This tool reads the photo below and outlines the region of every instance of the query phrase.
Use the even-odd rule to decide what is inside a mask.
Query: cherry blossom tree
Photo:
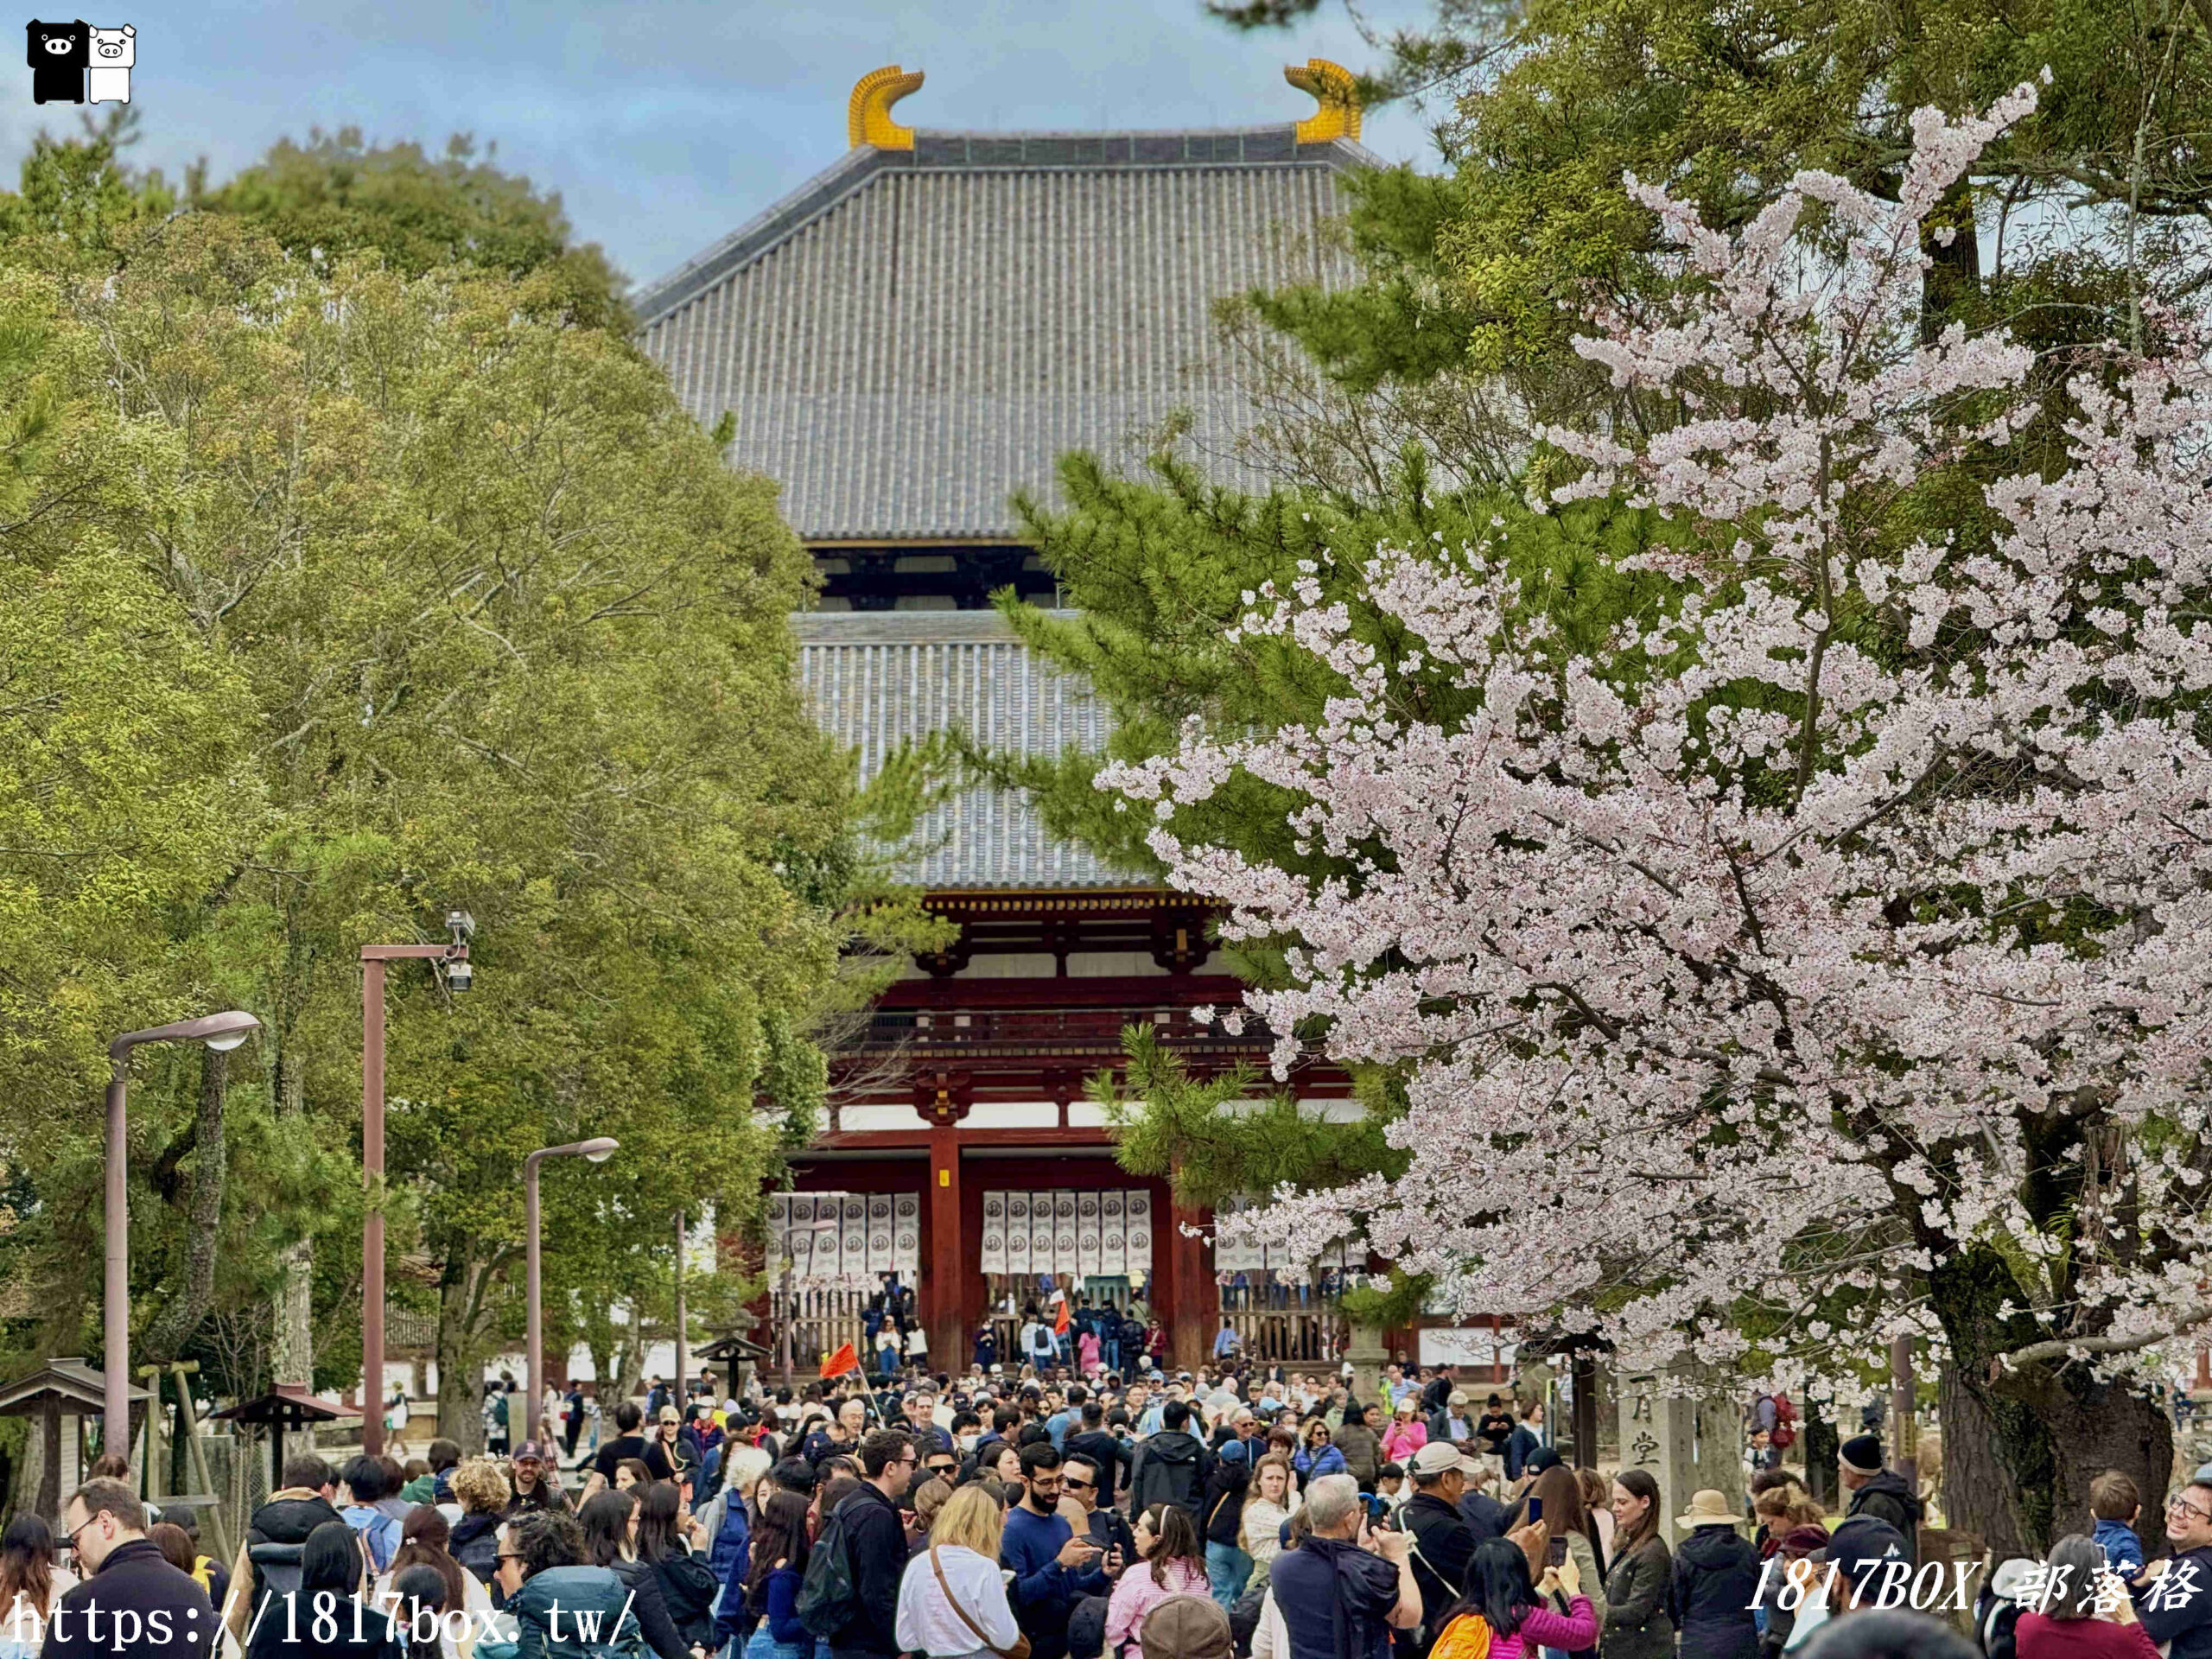
[[[1515,1313],[1603,1333],[1626,1364],[1695,1363],[1814,1389],[1860,1381],[1893,1335],[1914,1334],[1941,1368],[1952,1516],[2007,1550],[2040,1546],[2086,1515],[2088,1478],[2109,1465],[2164,1492],[2172,1440],[2146,1383],[2173,1372],[2212,1320],[2202,1282],[2212,1157],[2212,762],[2205,745],[2212,662],[2212,387],[2182,319],[2147,358],[2111,348],[2056,377],[2011,341],[1923,323],[1923,219],[1989,140],[2035,107],[2024,86],[1977,118],[1921,111],[1897,200],[1808,171],[1737,237],[1713,232],[1659,187],[1628,180],[1694,280],[1655,314],[1605,316],[1579,350],[1676,419],[1658,430],[1545,432],[1581,470],[1559,499],[1614,493],[1668,512],[1684,533],[1649,562],[1674,597],[1593,653],[1569,654],[1506,575],[1498,545],[1359,550],[1367,594],[1417,639],[1423,671],[1469,692],[1440,721],[1353,636],[1314,566],[1287,592],[1255,592],[1240,630],[1294,642],[1337,677],[1324,717],[1260,735],[1188,728],[1175,753],[1108,770],[1101,783],[1157,817],[1150,839],[1178,886],[1223,902],[1226,938],[1285,946],[1290,983],[1246,998],[1276,1037],[1279,1077],[1307,1043],[1402,1077],[1404,1174],[1277,1197],[1259,1226],[1294,1252],[1357,1228],[1462,1313]],[[1287,792],[1306,868],[1179,837],[1176,816],[1243,776]],[[1986,463],[2056,405],[2065,464],[2015,475]],[[1980,487],[1932,528],[1925,503],[1980,462]]]

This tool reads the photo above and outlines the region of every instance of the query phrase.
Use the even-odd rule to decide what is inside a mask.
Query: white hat
[[[1437,1440],[1427,1443],[1416,1451],[1410,1465],[1412,1474],[1417,1478],[1442,1476],[1456,1471],[1465,1471],[1472,1468],[1471,1463],[1451,1441]]]
[[[1714,1525],[1735,1525],[1742,1523],[1743,1517],[1732,1510],[1725,1495],[1716,1489],[1702,1489],[1694,1493],[1689,1510],[1677,1518],[1676,1524],[1686,1529]]]

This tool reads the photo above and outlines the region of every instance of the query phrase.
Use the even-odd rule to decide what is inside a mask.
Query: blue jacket
[[[2145,1566],[2145,1557],[2140,1540],[2133,1529],[2123,1522],[2111,1520],[2098,1520],[2094,1528],[2094,1541],[2104,1550],[2107,1567],[2131,1581],[2141,1573]]]
[[[1519,1478],[1528,1460],[1542,1445],[1541,1439],[1525,1423],[1516,1427],[1507,1442],[1504,1454],[1505,1471],[1508,1480]]]
[[[718,1580],[728,1581],[734,1565],[738,1582],[742,1584],[749,1562],[750,1522],[747,1506],[741,1495],[734,1490],[727,1497],[722,1521],[709,1546],[709,1564]]]
[[[1294,1463],[1301,1481],[1309,1483],[1313,1480],[1327,1475],[1349,1473],[1349,1466],[1342,1451],[1332,1441],[1322,1447],[1318,1456],[1308,1447],[1301,1447],[1295,1454]]]
[[[636,1649],[639,1637],[634,1615],[626,1609],[626,1593],[613,1570],[592,1566],[550,1568],[529,1579],[505,1607],[515,1618],[519,1636],[514,1643],[480,1642],[478,1651],[488,1659],[606,1659]],[[596,1630],[596,1639],[587,1639],[588,1630]],[[557,1614],[558,1635],[553,1629]]]

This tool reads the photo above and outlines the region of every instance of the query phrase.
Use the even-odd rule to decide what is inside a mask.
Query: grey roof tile
[[[644,348],[667,367],[680,397],[704,423],[733,414],[732,462],[780,481],[784,513],[808,542],[1002,539],[1018,531],[1008,499],[1018,489],[1050,497],[1060,454],[1084,448],[1124,464],[1143,455],[1143,436],[1178,409],[1192,411],[1199,452],[1223,455],[1249,417],[1248,403],[1214,346],[1211,303],[1253,288],[1344,274],[1319,231],[1342,207],[1336,176],[1374,159],[1351,142],[1303,145],[1283,126],[1181,133],[918,133],[912,153],[860,149],[640,297]],[[1230,466],[1224,481],[1258,484]]]
[[[800,645],[799,677],[819,723],[836,740],[856,751],[862,781],[873,778],[899,744],[956,727],[994,747],[1037,757],[1056,755],[1071,746],[1096,751],[1109,734],[1107,713],[1080,680],[1058,673],[1020,644],[995,612],[819,613],[793,619]],[[976,788],[961,794],[925,816],[899,877],[932,891],[996,887],[1131,887],[1146,885],[1141,879],[1111,869],[1078,845],[1050,836],[1019,794]]]

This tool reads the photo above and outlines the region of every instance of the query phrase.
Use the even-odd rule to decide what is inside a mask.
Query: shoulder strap
[[[946,1601],[958,1617],[977,1637],[986,1649],[1004,1659],[1005,1651],[993,1643],[979,1623],[965,1608],[953,1592],[938,1556],[938,1546],[932,1541],[927,1548],[932,1569]]]

